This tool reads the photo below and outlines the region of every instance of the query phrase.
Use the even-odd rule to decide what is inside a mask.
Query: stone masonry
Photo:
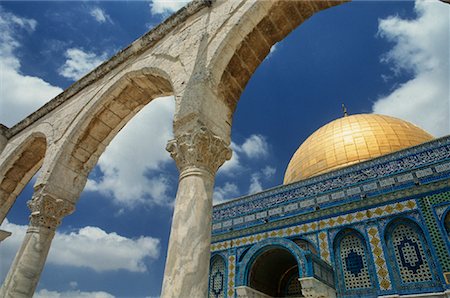
[[[39,168],[41,172],[34,187],[35,193],[30,203],[30,223],[26,238],[16,257],[0,292],[0,297],[32,297],[45,261],[56,228],[64,216],[73,211],[90,172],[109,143],[134,115],[154,98],[169,95],[175,95],[176,108],[173,121],[175,140],[168,143],[168,148],[181,172],[163,287],[162,297],[195,297],[206,296],[211,235],[211,201],[215,171],[232,154],[229,148],[232,117],[241,93],[255,70],[268,54],[272,46],[314,14],[345,1],[317,1],[195,0],[92,71],[55,98],[11,128],[0,126],[0,222],[5,218],[15,199]],[[181,220],[187,228],[188,234],[177,224]],[[199,215],[191,214],[197,207]],[[194,247],[200,241],[202,249]],[[202,155],[206,158],[190,158]]]

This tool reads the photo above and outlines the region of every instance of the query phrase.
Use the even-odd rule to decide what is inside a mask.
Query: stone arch
[[[30,135],[18,146],[9,155],[2,164],[0,171],[0,223],[3,221],[15,201],[17,196],[36,173],[42,165],[47,149],[47,142],[46,137],[43,133],[37,132]]]
[[[299,277],[309,276],[311,268],[308,268],[306,262],[305,252],[292,241],[287,239],[281,238],[270,238],[263,240],[258,243],[250,248],[242,260],[239,264],[239,271],[237,279],[237,285],[248,285],[249,272],[255,260],[263,253],[268,251],[272,249],[280,249],[285,251],[291,254],[295,259],[298,265],[298,269]]]
[[[430,249],[430,246],[423,232],[422,227],[410,218],[404,217],[399,217],[391,220],[387,225],[384,231],[384,241],[387,248],[387,252],[389,260],[388,265],[390,265],[393,276],[393,286],[398,293],[405,293],[412,289],[416,288],[420,285],[423,288],[435,288],[440,286],[438,279],[439,274],[433,259],[433,254]]]
[[[93,169],[102,153],[117,134],[141,109],[155,98],[173,94],[172,82],[163,70],[151,68],[145,68],[126,73],[115,82],[88,108],[80,114],[80,119],[76,119],[67,136],[63,145],[58,150],[58,154],[45,172],[49,176],[43,176],[38,180],[37,185],[46,185],[50,193],[56,193],[72,201],[76,201],[86,182],[89,172]],[[53,182],[49,186],[47,181],[61,180],[57,177],[67,177],[62,181],[58,181],[58,187]]]
[[[212,55],[211,66],[213,73],[214,80],[218,82],[219,91],[223,99],[233,111],[244,88],[256,69],[270,52],[273,45],[280,41],[307,19],[316,13],[347,1],[255,1],[248,5],[245,12],[236,20],[236,24],[226,33],[218,47],[217,52]]]
[[[214,298],[223,298],[227,297],[227,283],[228,285],[227,277],[228,279],[226,260],[221,254],[217,253],[218,254],[213,254],[210,260],[210,264],[208,290],[209,296],[207,297]]]
[[[333,244],[333,252],[335,268],[335,272],[336,288],[338,295],[369,295],[375,293],[375,281],[373,277],[373,265],[369,256],[370,256],[366,239],[359,231],[349,228],[345,228],[338,233],[334,239]]]

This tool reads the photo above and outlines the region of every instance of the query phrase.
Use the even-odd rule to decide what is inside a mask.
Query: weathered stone
[[[163,284],[161,297],[207,297],[210,246],[211,242],[212,198],[215,172],[226,160],[231,158],[231,151],[223,140],[212,134],[210,130],[202,125],[188,133],[183,134],[168,143],[167,149],[176,162],[180,172],[180,178],[175,205]]]
[[[27,203],[31,211],[30,222],[25,238],[17,254],[0,291],[0,296],[5,298],[28,297],[32,297],[45,263],[56,228],[63,217],[73,212],[74,208],[73,204],[65,200],[56,198],[41,189],[35,192],[32,200]]]
[[[211,203],[214,176],[218,168],[230,155],[229,144],[233,113],[241,93],[255,70],[268,54],[273,44],[288,34],[301,20],[296,21],[299,15],[306,17],[321,9],[335,5],[334,1],[311,5],[302,1],[217,1],[195,0],[77,82],[38,110],[10,129],[0,126],[0,176],[1,202],[6,202],[0,213],[1,219],[5,216],[16,196],[42,165],[41,175],[37,179],[36,186],[45,187],[48,193],[65,201],[75,203],[85,184],[89,173],[106,147],[123,126],[146,104],[154,98],[174,94],[176,99],[174,122],[175,141],[170,142],[168,147],[180,170],[180,183],[178,191],[163,290],[163,297],[202,297],[206,295],[209,258]],[[54,210],[65,209],[57,199],[46,204],[46,199],[34,199],[30,205],[33,211],[31,224],[21,251],[11,269],[12,276],[22,276],[26,271],[29,277],[6,279],[1,297],[31,297],[37,282],[56,227],[62,214],[48,215],[49,204],[54,204]],[[38,252],[34,246],[39,242],[42,248]]]

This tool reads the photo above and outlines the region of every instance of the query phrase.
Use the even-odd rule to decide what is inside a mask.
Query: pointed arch
[[[259,242],[251,247],[238,265],[239,270],[236,282],[237,286],[246,286],[269,295],[278,295],[285,296],[288,289],[296,291],[301,295],[301,287],[298,278],[312,276],[312,266],[308,265],[306,256],[307,252],[303,251],[296,243],[288,239],[282,238],[269,238]],[[295,281],[295,285],[290,283]]]
[[[227,298],[227,268],[225,259],[222,255],[218,254],[214,254],[211,258],[210,264],[208,288],[208,298]]]
[[[226,27],[228,31],[223,35],[210,63],[211,68],[214,72],[214,79],[219,82],[219,91],[222,95],[223,100],[233,109],[234,109],[244,88],[256,69],[270,52],[273,45],[280,41],[301,24],[316,13],[333,6],[338,5],[347,1],[254,1],[243,4],[244,13],[237,16],[236,25],[230,28]]]
[[[167,73],[160,69],[148,68],[131,71],[123,75],[98,97],[93,99],[94,103],[87,107],[80,114],[79,119],[75,119],[63,144],[53,162],[47,166],[45,173],[49,176],[43,176],[37,184],[47,185],[47,181],[58,180],[59,187],[54,191],[61,192],[63,197],[76,201],[84,187],[89,173],[97,163],[98,159],[112,140],[125,125],[146,105],[158,97],[173,95],[172,83]],[[65,177],[62,182],[58,177]]]
[[[429,245],[421,227],[416,222],[409,218],[402,217],[393,219],[386,227],[384,234],[384,240],[386,245],[392,273],[394,277],[393,282],[393,287],[400,293],[405,293],[418,287],[424,289],[437,290],[441,290],[438,278],[439,274],[433,260],[432,253]]]
[[[373,265],[369,256],[368,246],[365,237],[357,230],[346,228],[338,233],[334,240],[333,246],[335,269],[335,273],[336,287],[338,295],[369,295],[375,293],[375,283],[373,279]]]
[[[40,168],[43,162],[47,148],[47,143],[46,136],[41,133],[32,133],[12,152],[9,155],[2,164],[0,170],[0,223],[2,222],[13,205],[18,195]]]

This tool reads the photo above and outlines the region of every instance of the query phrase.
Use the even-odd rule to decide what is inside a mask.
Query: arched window
[[[353,230],[344,231],[336,238],[334,247],[336,268],[337,281],[338,291],[342,294],[359,294],[368,293],[373,291],[373,283],[371,278],[367,256],[367,250],[364,239],[359,233]]]
[[[396,225],[389,231],[387,237],[391,255],[395,260],[397,272],[399,274],[401,282],[405,284],[429,281],[433,280],[432,272],[431,272],[427,256],[424,248],[422,236],[418,232],[418,227],[413,228],[410,224],[404,223],[403,222]]]
[[[393,285],[399,293],[408,293],[422,291],[427,288],[430,289],[442,286],[437,276],[439,275],[431,257],[430,247],[427,243],[422,230],[416,223],[411,220],[402,218],[396,220],[388,225],[385,231],[385,238],[388,254],[392,268],[393,280]]]
[[[226,267],[225,262],[223,258],[219,256],[214,256],[211,261],[209,279],[209,298],[226,298]]]

